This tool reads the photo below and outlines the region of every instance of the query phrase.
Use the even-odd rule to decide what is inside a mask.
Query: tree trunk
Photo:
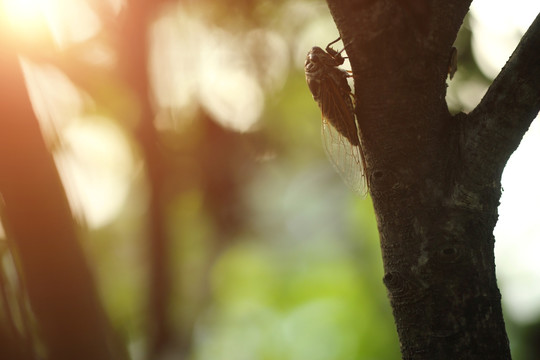
[[[445,99],[447,74],[453,43],[471,1],[413,1],[327,0],[351,61],[355,86],[356,110],[367,167],[366,171],[379,229],[385,274],[383,280],[387,288],[399,337],[403,359],[511,359],[495,274],[493,230],[498,217],[497,209],[501,192],[500,181],[504,165],[540,109],[540,18],[536,19],[507,64],[476,109],[469,114],[450,115]]]

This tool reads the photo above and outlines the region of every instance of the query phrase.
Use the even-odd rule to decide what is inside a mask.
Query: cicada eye
[[[311,72],[314,70],[314,66],[316,69],[316,65],[313,62],[310,57],[308,57],[305,62],[304,67],[307,72]]]

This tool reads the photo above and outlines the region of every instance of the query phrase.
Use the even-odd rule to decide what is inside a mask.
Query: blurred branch
[[[17,57],[12,49],[3,47],[0,53],[0,77],[2,81],[0,88],[0,115],[0,190],[3,202],[3,219],[8,237],[14,241],[17,259],[20,265],[31,305],[39,326],[40,334],[46,346],[48,359],[105,359],[125,359],[125,350],[115,341],[113,333],[99,299],[93,278],[78,240],[68,201],[52,157],[45,145],[27,93],[23,76]]]
[[[495,172],[500,172],[510,156],[518,146],[523,136],[540,109],[540,15],[538,15],[525,34],[507,63],[492,84],[478,106],[470,114],[464,123],[469,129],[465,132],[464,147],[466,153],[475,154],[470,160],[469,166],[473,167],[489,176]],[[486,161],[486,159],[493,159],[493,161]]]
[[[117,98],[110,98],[110,91],[103,91],[104,86],[114,87],[117,79],[131,101],[129,111],[123,108],[112,116],[123,117],[134,117],[134,119],[121,119],[137,125],[136,136],[141,147],[146,166],[149,186],[149,220],[148,253],[150,261],[149,298],[149,355],[152,359],[162,353],[169,344],[172,336],[168,313],[170,299],[169,246],[165,228],[166,216],[164,211],[165,201],[163,192],[164,174],[162,155],[160,151],[158,135],[154,125],[154,112],[150,103],[150,88],[148,78],[148,35],[149,27],[158,9],[169,0],[153,1],[134,0],[128,2],[117,16],[106,2],[99,2],[88,1],[88,5],[99,15],[103,25],[101,35],[70,47],[61,53],[41,50],[23,49],[23,53],[33,61],[54,65],[62,71],[81,89],[88,92],[99,105],[111,110],[118,107]],[[81,49],[100,41],[104,43],[110,43],[118,57],[116,68],[111,70],[85,62],[81,55]]]

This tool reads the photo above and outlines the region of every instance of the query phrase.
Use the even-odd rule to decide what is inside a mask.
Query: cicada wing
[[[339,89],[334,89],[335,85],[331,81],[323,87],[325,91],[321,93],[320,105],[322,112],[322,129],[321,134],[325,152],[339,174],[347,185],[355,192],[362,197],[366,196],[368,189],[365,173],[363,152],[359,141],[355,144],[351,143],[350,139],[358,138],[357,128],[353,111],[351,107],[347,103]],[[332,122],[341,121],[352,121],[355,126],[341,126],[342,129],[348,129],[347,137],[340,133],[332,123]],[[332,116],[333,120],[329,120],[328,116]]]
[[[348,139],[338,133],[336,129],[323,117],[322,126],[322,139],[325,151],[328,157],[336,170],[340,175],[346,184],[356,193],[363,197],[366,196],[368,188],[364,170],[363,159],[363,154],[360,146],[351,144]]]

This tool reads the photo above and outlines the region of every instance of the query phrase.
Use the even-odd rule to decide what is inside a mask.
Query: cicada
[[[347,80],[351,75],[345,70],[338,67],[344,63],[344,58],[341,53],[329,47],[339,39],[327,45],[326,51],[316,46],[308,52],[304,67],[307,84],[322,113],[322,140],[328,157],[347,185],[354,191],[362,196],[366,195],[368,188],[365,173],[365,162],[359,134],[359,130],[354,111],[354,98]]]

